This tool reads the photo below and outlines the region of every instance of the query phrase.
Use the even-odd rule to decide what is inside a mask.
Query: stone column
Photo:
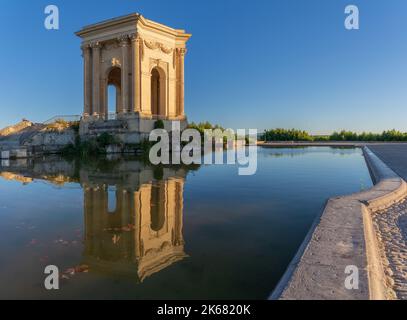
[[[141,71],[142,49],[142,39],[137,34],[133,34],[131,37],[132,48],[133,62],[133,74],[132,78],[133,94],[133,104],[132,108],[134,112],[141,112]]]
[[[182,245],[184,244],[183,235],[183,206],[184,200],[183,196],[184,188],[184,181],[185,180],[181,179],[177,182],[176,198],[177,196],[176,217],[176,245]]]
[[[99,112],[100,114],[105,116],[105,119],[108,119],[108,108],[107,104],[108,98],[107,79],[104,77],[105,76],[100,74],[100,107]]]
[[[91,49],[89,44],[83,44],[81,48],[82,50],[82,54],[84,62],[83,61],[84,67],[84,107],[83,116],[87,116],[92,114],[92,76],[91,53]]]
[[[142,255],[142,250],[140,241],[141,229],[141,223],[142,219],[141,214],[141,196],[140,192],[134,191],[133,192],[133,211],[135,215],[135,220],[134,224],[135,228],[134,236],[135,250],[135,257],[138,258]]]
[[[93,56],[92,58],[93,66],[93,77],[92,75],[93,83],[93,92],[92,96],[93,106],[92,111],[94,115],[97,115],[101,113],[100,94],[100,52],[101,46],[99,42],[94,42],[91,44]]]
[[[129,110],[129,71],[128,46],[128,37],[129,36],[125,35],[119,38],[119,43],[120,43],[122,59],[121,66],[121,75],[122,97],[122,108],[121,112],[126,114]]]
[[[185,117],[183,116],[185,115],[184,108],[184,63],[186,51],[186,48],[180,48],[179,51],[179,76],[180,74],[179,83],[180,88],[179,91],[179,107],[177,116]]]

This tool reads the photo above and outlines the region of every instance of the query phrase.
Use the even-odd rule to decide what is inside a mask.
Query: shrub
[[[153,169],[153,175],[155,180],[163,180],[164,174],[164,168],[161,166],[154,166]]]
[[[109,145],[116,144],[118,143],[117,139],[112,135],[108,133],[104,132],[106,133],[103,133],[96,138],[96,141],[99,147],[104,148]]]
[[[54,131],[59,132],[69,128],[73,129],[76,133],[79,132],[79,121],[76,121],[70,122],[63,119],[58,119],[53,122],[46,125],[46,129],[50,131]]]
[[[154,125],[154,129],[164,129],[164,124],[163,120],[158,120],[156,121],[155,121]]]

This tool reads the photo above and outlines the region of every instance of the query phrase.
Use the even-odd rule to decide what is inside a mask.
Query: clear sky
[[[186,61],[186,110],[189,120],[219,123],[225,127],[248,128],[294,127],[316,133],[328,133],[339,129],[380,131],[394,128],[407,132],[407,1],[403,0],[222,0],[46,0],[2,0],[0,4],[0,65],[0,127],[19,121],[22,117],[41,122],[56,115],[81,114],[83,105],[82,62],[79,39],[74,35],[82,26],[137,11],[148,18],[176,28],[182,28],[193,34],[188,46]],[[50,4],[56,4],[60,10],[60,31],[47,31],[44,27],[44,7]],[[347,31],[344,26],[345,15],[344,10],[347,4],[356,4],[360,11],[360,31]]]

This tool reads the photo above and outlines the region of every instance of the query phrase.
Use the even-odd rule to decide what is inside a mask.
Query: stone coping
[[[329,199],[324,210],[315,220],[309,232],[279,283],[269,298],[273,300],[381,300],[389,298],[388,290],[385,286],[384,275],[372,220],[371,212],[388,207],[407,196],[407,183],[383,163],[368,147],[364,147],[363,152],[375,186],[369,190],[341,197]],[[359,288],[355,290],[348,290],[345,286],[345,280],[348,275],[344,273],[347,266],[356,266],[359,271]]]

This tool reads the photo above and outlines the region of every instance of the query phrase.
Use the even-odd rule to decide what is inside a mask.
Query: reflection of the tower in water
[[[138,160],[103,161],[89,165],[68,162],[61,160],[53,160],[38,162],[27,162],[0,168],[0,175],[4,178],[22,181],[22,178],[46,180],[61,185],[61,181],[80,182],[84,193],[84,250],[82,264],[88,265],[90,272],[103,273],[114,276],[126,276],[141,281],[155,273],[186,257],[182,232],[183,220],[183,191],[187,169],[179,167],[157,167],[147,166]]]
[[[116,274],[129,274],[136,273],[141,282],[147,277],[161,270],[185,257],[182,230],[183,192],[184,178],[171,178],[159,181],[144,183],[134,188],[118,184],[110,185],[93,177],[88,181],[94,181],[84,183],[85,241],[84,262],[93,270],[112,272]]]

